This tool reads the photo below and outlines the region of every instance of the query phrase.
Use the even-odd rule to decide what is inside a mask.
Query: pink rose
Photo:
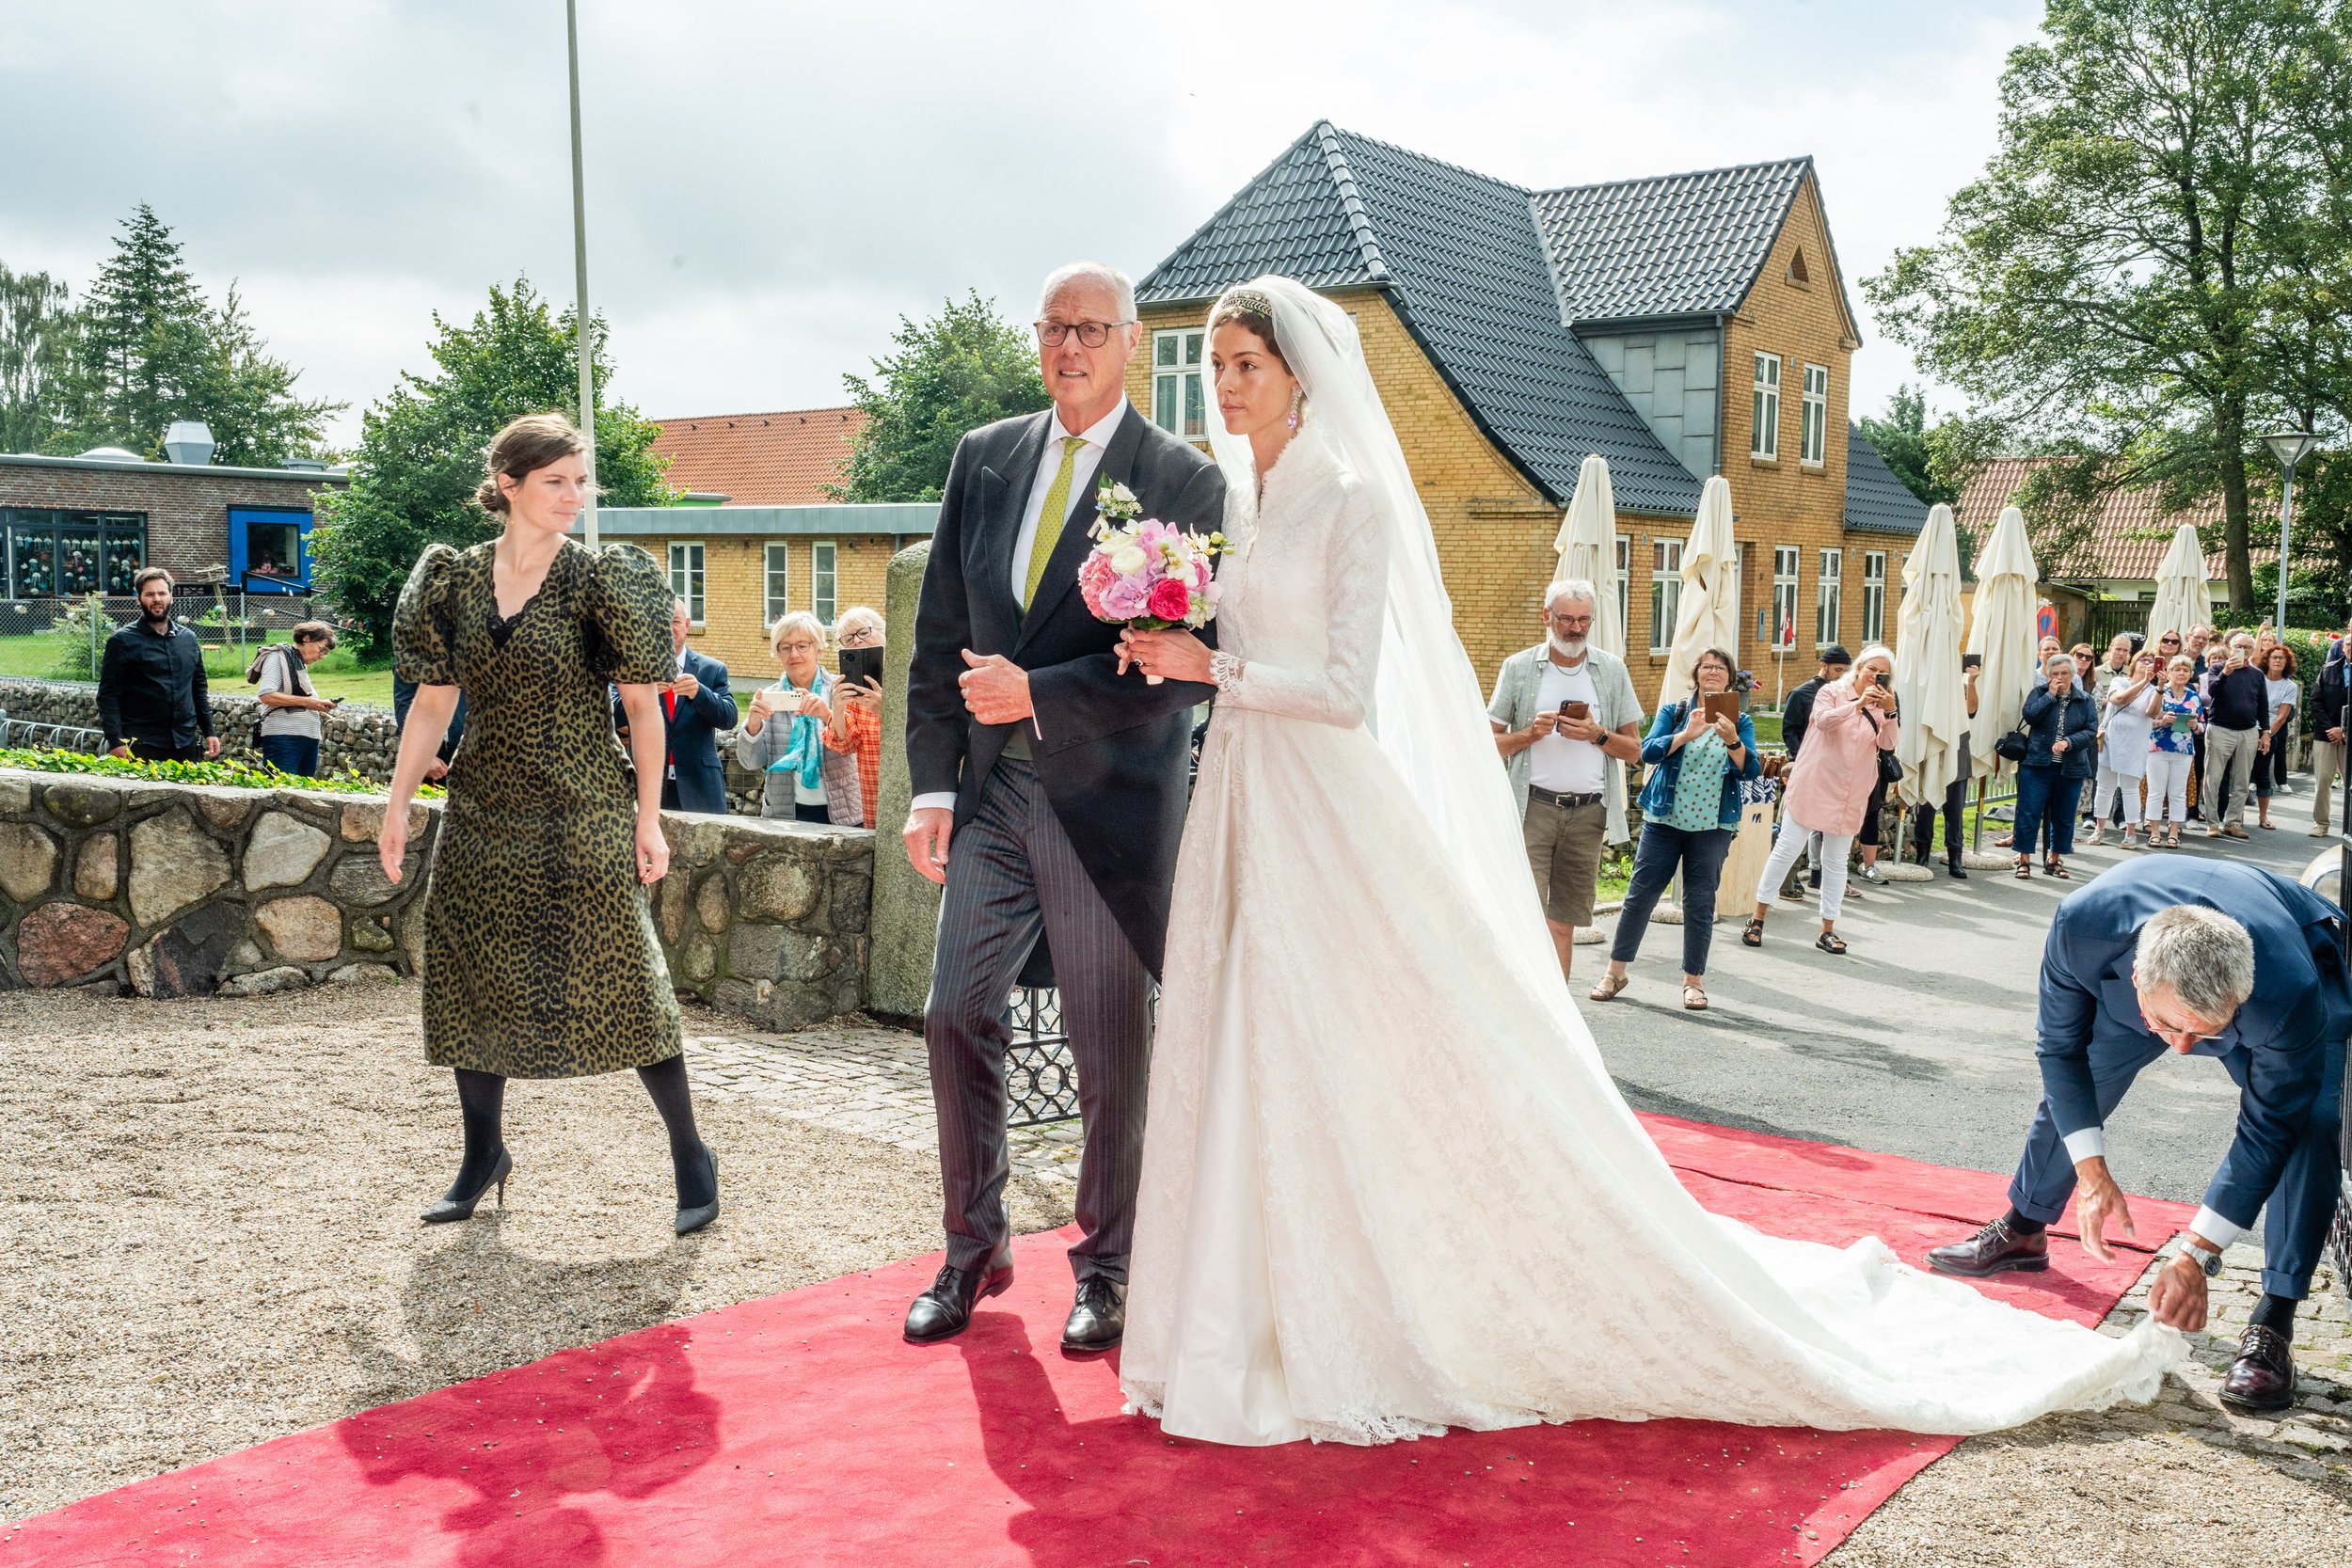
[[[1153,617],[1164,621],[1180,622],[1184,619],[1190,609],[1190,594],[1185,582],[1173,578],[1164,578],[1152,587],[1148,599],[1148,612]]]
[[[1147,597],[1142,587],[1130,579],[1122,578],[1115,580],[1104,590],[1100,618],[1119,622],[1138,618],[1146,612]]]

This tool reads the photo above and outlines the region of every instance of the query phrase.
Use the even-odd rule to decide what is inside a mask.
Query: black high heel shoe
[[[464,1221],[472,1216],[482,1196],[495,1184],[497,1190],[498,1207],[502,1209],[504,1185],[513,1168],[511,1154],[503,1148],[486,1177],[471,1195],[461,1197],[445,1196],[421,1215],[422,1223],[430,1225]]]
[[[691,1208],[681,1207],[676,1212],[674,1223],[675,1234],[681,1237],[697,1231],[710,1225],[716,1218],[720,1208],[717,1182],[715,1151],[706,1145],[704,1149],[711,1184],[711,1197],[707,1203]]]

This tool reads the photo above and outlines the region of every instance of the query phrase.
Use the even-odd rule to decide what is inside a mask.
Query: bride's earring
[[[1295,432],[1299,427],[1304,396],[1303,388],[1295,388],[1287,419],[1287,428]]]

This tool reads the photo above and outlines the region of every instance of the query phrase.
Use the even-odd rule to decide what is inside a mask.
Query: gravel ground
[[[454,1171],[457,1118],[447,1077],[421,1062],[415,987],[342,993],[157,1004],[59,993],[0,993],[0,1224],[10,1267],[0,1272],[0,1519],[18,1519],[98,1491],[588,1341],[929,1251],[938,1245],[936,1159],[714,1096],[697,1106],[702,1128],[722,1157],[723,1214],[712,1230],[680,1242],[669,1233],[675,1197],[660,1124],[631,1074],[511,1087],[507,1133],[517,1163],[503,1215],[428,1229],[415,1218]],[[1009,1195],[1017,1229],[1066,1223],[1066,1196],[1019,1174]],[[689,1033],[721,1026],[698,1014]]]

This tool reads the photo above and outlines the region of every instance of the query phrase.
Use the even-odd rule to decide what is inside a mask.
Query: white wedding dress
[[[1179,859],[1157,1028],[1122,1362],[1127,1398],[1175,1435],[1252,1446],[1311,1438],[1355,1443],[1585,1418],[1668,1418],[1963,1433],[2017,1425],[2053,1410],[2147,1400],[2185,1352],[2177,1334],[2146,1323],[2121,1339],[2017,1309],[1901,1263],[1875,1238],[1841,1249],[1772,1238],[1700,1209],[1615,1091],[1553,959],[1473,676],[1449,626],[1427,528],[1344,315],[1287,280],[1266,279],[1285,353],[1308,388],[1311,414],[1254,497],[1247,446],[1215,431],[1231,486],[1218,624],[1220,649],[1242,661],[1216,705]]]

